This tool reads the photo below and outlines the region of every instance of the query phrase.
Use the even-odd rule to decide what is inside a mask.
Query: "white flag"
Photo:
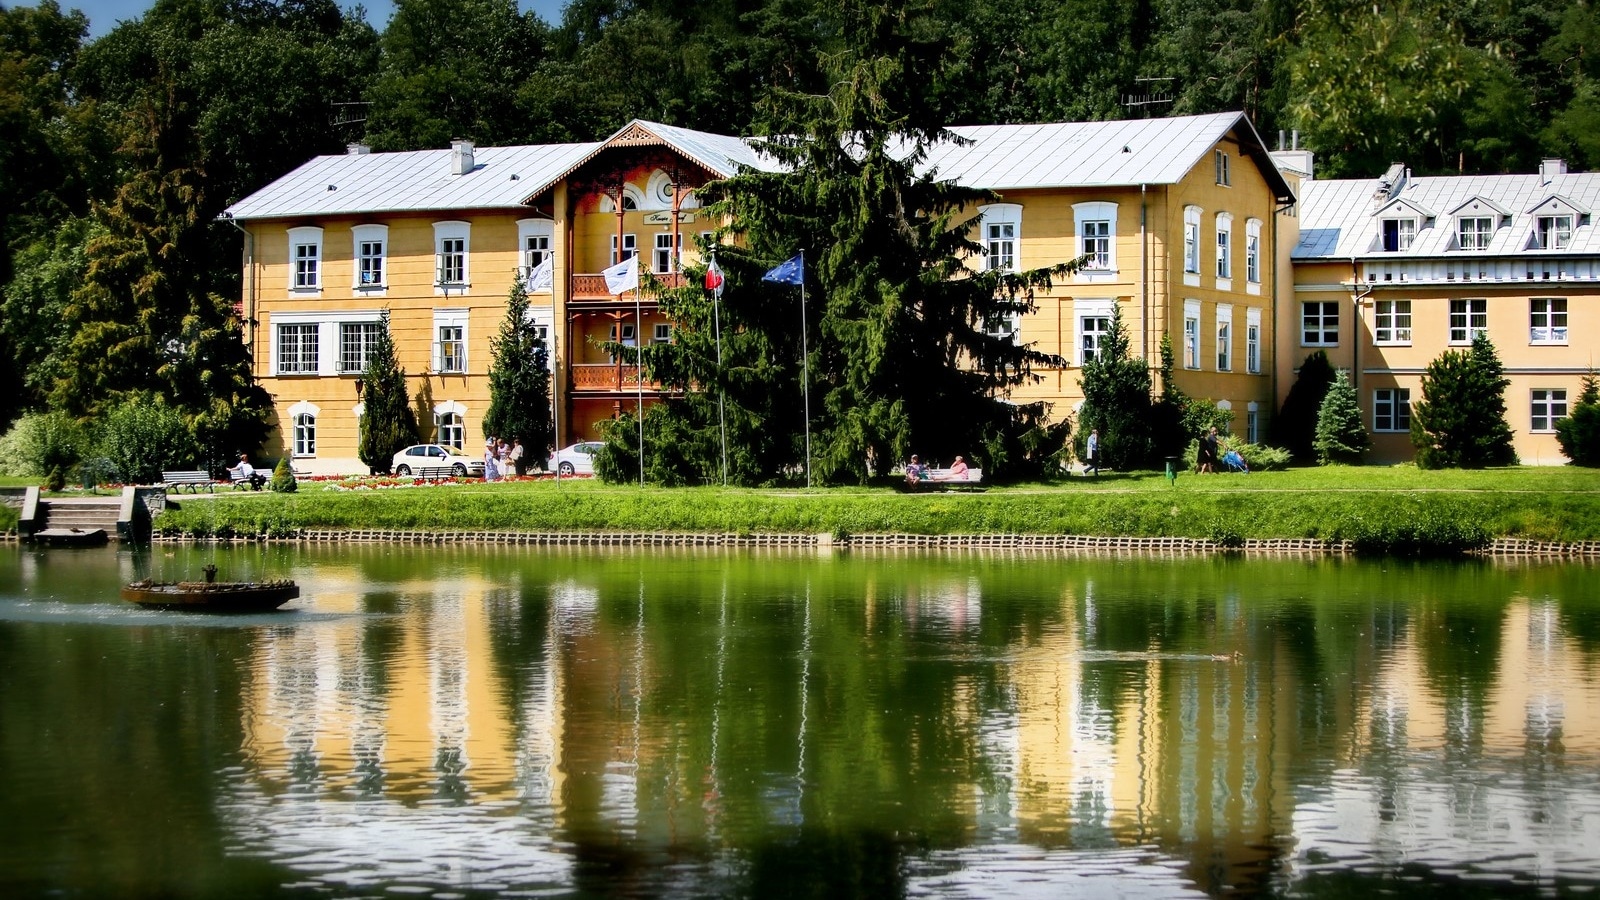
[[[530,292],[551,291],[553,284],[553,254],[547,254],[544,259],[530,274],[526,289]]]
[[[619,295],[638,288],[639,284],[638,263],[638,258],[636,254],[624,260],[603,270],[608,292],[614,295]]]

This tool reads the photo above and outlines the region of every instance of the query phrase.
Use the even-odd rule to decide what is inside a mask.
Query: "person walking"
[[[1217,460],[1219,438],[1218,437],[1218,429],[1212,425],[1200,438],[1197,455],[1197,468],[1199,473],[1214,473]]]
[[[1092,469],[1096,478],[1098,476],[1100,461],[1100,440],[1097,428],[1092,428],[1086,442],[1085,466],[1084,471],[1086,475]]]

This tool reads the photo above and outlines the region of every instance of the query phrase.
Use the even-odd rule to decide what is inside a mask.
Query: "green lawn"
[[[584,480],[460,484],[343,492],[321,483],[306,483],[293,495],[221,491],[212,499],[191,500],[186,494],[156,524],[169,533],[286,534],[302,528],[360,528],[553,531],[568,530],[874,533],[1018,533],[1206,537],[1222,540],[1277,537],[1372,540],[1412,537],[1447,539],[1506,536],[1555,541],[1600,540],[1600,472],[1571,468],[1519,468],[1484,471],[1422,471],[1407,466],[1310,468],[1242,475],[1180,475],[1175,486],[1156,473],[1115,474],[1050,483],[995,487],[980,493],[901,494],[891,487],[803,489],[643,488]]]

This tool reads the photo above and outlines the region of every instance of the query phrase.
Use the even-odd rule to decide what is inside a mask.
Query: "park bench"
[[[260,490],[267,482],[267,476],[258,469],[250,475],[244,475],[234,470],[230,469],[228,473],[231,485],[236,489],[243,487],[248,487],[252,490]]]
[[[901,483],[901,490],[914,491],[979,490],[985,490],[982,482],[983,470],[979,468],[969,468],[964,478],[953,474],[949,468],[930,468],[926,477],[915,485]]]
[[[180,491],[184,487],[188,487],[192,493],[203,487],[210,493],[213,489],[214,481],[208,472],[200,470],[175,470],[162,472],[162,482],[175,493]]]
[[[421,481],[442,481],[454,477],[454,465],[444,466],[425,466],[414,469],[414,479]]]

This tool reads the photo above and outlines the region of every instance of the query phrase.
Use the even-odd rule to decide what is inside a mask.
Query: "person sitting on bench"
[[[239,463],[229,469],[231,480],[237,484],[248,483],[252,490],[259,490],[266,484],[266,476],[259,472],[249,463],[247,454],[241,454]]]
[[[914,486],[927,479],[929,473],[920,461],[918,455],[913,454],[905,469],[905,479],[907,484]]]

